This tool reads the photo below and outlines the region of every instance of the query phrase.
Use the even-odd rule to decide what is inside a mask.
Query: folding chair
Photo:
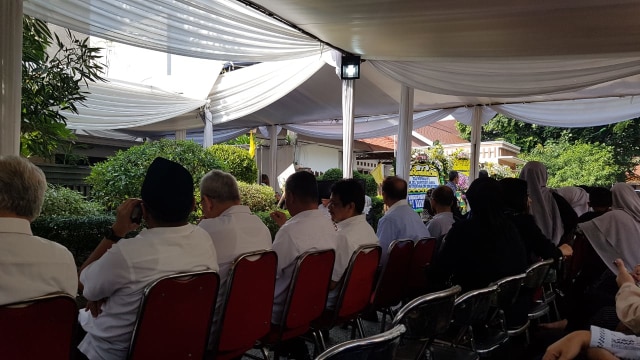
[[[543,260],[530,266],[526,271],[526,276],[523,283],[523,286],[533,292],[538,291],[541,289],[547,275],[554,261],[553,259]],[[528,314],[529,320],[536,320],[549,313],[550,309],[548,305],[544,300],[544,289],[542,289],[543,299],[539,301],[533,302],[535,299],[532,299],[533,304]]]
[[[381,248],[377,245],[362,245],[352,254],[347,268],[344,274],[337,301],[334,309],[328,309],[323,312],[322,317],[311,324],[314,331],[314,336],[321,352],[327,349],[321,330],[329,330],[335,326],[349,321],[356,320],[352,332],[352,340],[355,336],[356,326],[361,337],[365,337],[362,322],[358,317],[368,306],[374,284],[381,253]]]
[[[261,339],[259,345],[265,360],[269,359],[268,352],[269,348],[283,341],[297,337],[306,333],[310,328],[311,323],[322,315],[325,308],[335,257],[335,253],[333,249],[317,251],[309,251],[302,254],[297,258],[288,292],[281,323],[272,325],[269,333]],[[277,350],[274,357],[279,358]]]
[[[386,319],[387,315],[392,319],[394,315],[392,307],[400,303],[403,299],[406,289],[407,279],[410,267],[410,262],[414,246],[413,240],[395,240],[389,245],[388,258],[386,263],[383,268],[371,299],[371,309],[382,312],[382,318],[380,332],[385,331]]]
[[[213,351],[207,357],[219,360],[236,358],[254,347],[257,340],[266,335],[270,329],[277,265],[277,255],[274,251],[264,250],[242,254],[235,260],[229,273],[229,279],[227,286],[226,297],[218,329],[213,329],[214,343]]]
[[[391,360],[395,358],[394,356],[400,340],[401,335],[406,331],[404,325],[398,325],[387,332],[362,339],[348,341],[334,346],[319,355],[315,360],[350,360],[354,359],[369,360]]]
[[[448,289],[441,291],[420,296],[408,303],[399,310],[392,323],[394,327],[401,324],[405,326],[407,330],[402,337],[402,343],[398,350],[397,358],[401,359],[413,359],[420,360],[426,357],[427,351],[432,351],[431,347],[436,337],[444,333],[448,328],[452,318],[453,310],[456,296],[461,290],[461,286],[455,286]]]
[[[406,296],[411,299],[427,293],[427,272],[431,263],[437,247],[437,238],[424,238],[415,243],[410,262],[409,274],[407,282],[407,291]]]
[[[528,316],[526,307],[529,303],[522,304],[523,300],[527,301],[520,296],[520,291],[526,275],[522,274],[502,278],[493,284],[497,286],[497,292],[494,305],[497,310],[498,320],[503,322],[509,336],[516,336],[526,331],[530,323]]]
[[[166,276],[156,280],[146,287],[140,305],[128,355],[128,359],[133,360],[142,359],[176,359],[191,358],[200,359],[204,357],[215,307],[219,284],[219,275],[214,271],[199,271]]]
[[[65,294],[53,294],[5,305],[0,306],[0,353],[4,359],[48,359],[52,360],[63,359],[67,360],[71,357],[75,326],[77,322],[78,313],[77,304],[72,296]]]
[[[469,291],[461,295],[455,302],[452,326],[453,336],[450,340],[450,344],[454,346],[467,345],[473,352],[483,355],[491,352],[503,344],[508,341],[508,335],[505,328],[496,328],[489,325],[492,316],[495,312],[491,311],[491,307],[495,302],[495,298],[497,291],[497,286],[493,285],[488,287]],[[461,358],[476,358],[478,356],[470,353]],[[438,347],[442,350],[442,345]],[[454,358],[460,358],[458,355]]]

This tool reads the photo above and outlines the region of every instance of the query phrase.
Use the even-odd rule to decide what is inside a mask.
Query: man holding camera
[[[155,279],[176,273],[207,270],[218,270],[216,253],[210,237],[205,230],[188,223],[188,217],[195,205],[193,179],[190,173],[178,163],[162,158],[156,158],[148,169],[141,190],[141,199],[128,199],[118,207],[115,222],[108,230],[104,238],[80,269],[80,282],[84,297],[89,301],[85,310],[80,312],[79,321],[87,334],[77,348],[89,359],[122,359],[126,357],[144,288]],[[125,235],[139,226],[135,214],[139,210],[146,223],[146,228],[133,238],[123,239]]]

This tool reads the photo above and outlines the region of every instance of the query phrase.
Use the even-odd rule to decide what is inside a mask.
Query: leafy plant
[[[194,179],[194,187],[198,190],[200,180],[204,174],[213,169],[222,169],[220,163],[211,152],[205,150],[198,144],[192,141],[164,139],[132,147],[124,151],[119,151],[113,156],[108,159],[93,166],[87,182],[93,186],[92,191],[94,199],[102,204],[108,209],[114,209],[127,198],[140,196],[140,189],[148,167],[156,157],[163,157],[181,164],[190,172]],[[195,199],[199,202],[199,191]]]
[[[239,181],[238,184],[242,204],[248,206],[252,212],[268,211],[274,208],[276,204],[275,192],[271,187],[255,184],[249,184]]]
[[[374,179],[372,175],[368,174],[363,174],[358,172],[354,170],[353,173],[352,178],[365,181],[365,194],[371,197],[377,196],[378,186]],[[321,177],[318,177],[318,180],[333,180],[335,181],[343,179],[343,171],[338,168],[331,168],[326,171]]]
[[[48,184],[41,213],[41,216],[96,216],[104,213],[105,209],[99,204],[86,200],[84,196],[77,191],[60,186]]]
[[[89,47],[88,38],[78,39],[68,29],[66,34],[70,45],[66,45],[57,34],[52,34],[44,21],[24,15],[23,22],[22,90],[21,133],[21,153],[26,156],[36,155],[47,158],[52,157],[60,144],[75,138],[71,131],[66,128],[66,118],[59,112],[65,110],[77,113],[77,104],[85,100],[88,93],[81,91],[80,84],[106,80],[102,77],[103,65],[98,62],[100,48]]]
[[[103,238],[105,230],[113,224],[115,220],[114,215],[99,215],[95,216],[41,216],[31,223],[33,234],[61,244],[70,250],[74,256],[77,265],[80,266],[101,240]]]
[[[372,197],[372,206],[370,210],[373,214],[373,225],[374,231],[377,231],[378,222],[380,218],[384,215],[384,203],[381,197],[377,196],[376,197]]]
[[[255,215],[257,215],[267,227],[269,230],[271,234],[272,239],[275,239],[275,236],[278,230],[279,230],[279,226],[271,219],[270,215],[270,211],[263,211],[259,212],[255,212]],[[285,210],[278,210],[284,212],[288,219],[290,218],[290,214]]]
[[[219,160],[223,170],[228,172],[235,176],[238,181],[242,181],[248,183],[256,183],[258,170],[255,160],[250,156],[248,151],[238,147],[230,145],[213,145],[206,150]]]

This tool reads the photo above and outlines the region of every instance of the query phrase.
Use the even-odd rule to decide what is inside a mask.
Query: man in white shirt
[[[446,235],[455,221],[451,210],[455,200],[456,201],[454,193],[451,188],[445,185],[439,185],[433,192],[430,199],[430,203],[435,215],[429,222],[427,225],[427,229],[431,237],[437,238]]]
[[[195,205],[193,179],[187,170],[179,164],[162,158],[156,158],[149,167],[141,191],[141,199],[128,199],[118,207],[115,222],[103,239],[81,268],[80,281],[84,289],[83,295],[89,300],[86,311],[80,311],[79,322],[87,333],[78,348],[88,359],[122,359],[126,357],[144,288],[153,281],[164,276],[184,272],[208,270],[218,270],[215,250],[210,237],[205,230],[188,223],[188,217]],[[140,208],[147,227],[134,238],[122,239],[125,235],[140,225],[131,220],[136,206]]]
[[[332,308],[335,304],[343,276],[349,264],[350,258],[357,248],[363,245],[376,244],[380,243],[373,229],[367,222],[363,211],[365,203],[365,198],[364,189],[358,181],[353,179],[339,180],[332,186],[329,206],[329,210],[332,220],[336,223],[338,231],[335,262],[327,305],[328,308]]]
[[[317,209],[318,190],[316,180],[313,174],[303,171],[290,175],[285,184],[285,196],[286,206],[292,216],[288,221],[284,213],[277,211],[271,213],[272,219],[281,226],[275,237],[272,249],[278,254],[278,269],[277,273],[272,318],[272,323],[280,323],[283,309],[297,257],[307,251],[315,250],[336,249],[336,231],[331,219],[323,215],[321,211]]]
[[[407,184],[405,180],[396,176],[390,176],[385,179],[382,184],[382,194],[384,204],[389,207],[384,216],[379,220],[378,225],[377,233],[382,250],[381,262],[384,264],[388,256],[388,249],[390,245],[394,240],[409,239],[416,241],[422,238],[429,237],[430,235],[420,217],[409,205],[407,201]]]
[[[217,254],[217,260],[219,267],[220,284],[212,331],[216,331],[226,296],[228,276],[233,261],[240,255],[248,252],[267,249],[271,249],[272,241],[269,230],[259,217],[251,213],[250,207],[242,205],[236,179],[231,174],[218,170],[212,170],[201,179],[200,186],[202,210],[204,218],[198,225],[210,235]]]
[[[16,156],[0,156],[0,265],[0,306],[48,294],[60,292],[76,296],[78,284],[76,266],[72,255],[63,245],[32,235],[30,224],[40,214],[47,185],[45,175],[41,170],[26,159]]]

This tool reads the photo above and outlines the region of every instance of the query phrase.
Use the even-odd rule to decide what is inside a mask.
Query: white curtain
[[[382,137],[397,134],[399,117],[397,114],[361,117],[355,119],[354,130],[354,139],[362,139]],[[302,124],[293,124],[283,125],[284,128],[306,136],[332,140],[342,140],[343,132],[342,120],[328,120]],[[414,113],[413,128],[416,129],[428,125],[444,118],[451,114],[456,109],[446,109],[444,110],[433,110]]]
[[[507,116],[531,123],[545,126],[568,127],[584,127],[604,125],[640,117],[640,97],[629,96],[625,97],[590,99],[585,99],[562,101],[540,102],[536,103],[495,105],[489,106],[493,110]]]
[[[168,92],[149,86],[113,80],[106,83],[92,83],[82,90],[90,92],[86,101],[82,104],[77,105],[78,115],[65,110],[63,114],[67,119],[67,126],[72,129],[99,130],[132,128],[152,124],[176,117],[198,109],[206,103],[205,99],[201,100],[186,98],[178,94]]]
[[[451,114],[457,121],[462,123],[466,125],[472,125],[473,121],[474,112],[475,107],[462,107],[452,110]],[[490,120],[496,115],[496,111],[490,108],[485,106],[481,106],[481,115],[480,117],[482,125],[486,123]]]
[[[51,23],[76,31],[135,46],[169,53],[194,57],[231,61],[250,61],[259,62],[298,58],[320,53],[322,45],[318,42],[272,18],[234,0],[157,0],[151,1],[129,0],[75,0],[24,0],[24,10],[25,14],[37,17]]]
[[[227,122],[255,112],[275,102],[299,86],[319,70],[325,63],[319,54],[301,59],[261,63],[220,75],[211,91],[209,98],[210,102],[210,110],[213,116],[212,121],[214,125]],[[276,121],[286,121],[286,119],[269,119]]]
[[[373,67],[395,80],[410,87],[439,94],[463,96],[509,97],[547,94],[579,89],[609,81],[635,75],[640,73],[640,56],[628,56],[619,56],[583,58],[556,60],[540,58],[506,59],[473,59],[455,58],[416,62],[402,61],[370,61]]]

